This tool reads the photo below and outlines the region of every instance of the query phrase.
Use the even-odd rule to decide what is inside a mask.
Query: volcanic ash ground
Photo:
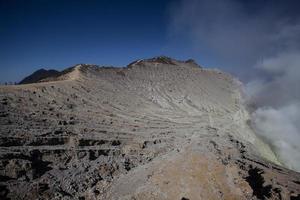
[[[0,199],[111,199],[115,200],[132,199],[187,200],[208,199],[300,199],[300,174],[282,167],[269,147],[257,137],[251,128],[249,114],[244,105],[240,92],[241,84],[229,75],[217,70],[203,69],[192,60],[180,61],[165,57],[154,58],[136,61],[123,68],[101,67],[93,65],[78,65],[42,79],[35,83],[21,85],[0,87]]]

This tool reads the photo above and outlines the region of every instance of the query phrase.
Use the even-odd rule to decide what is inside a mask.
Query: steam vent
[[[282,199],[293,200],[300,199],[300,174],[285,168],[277,160],[270,147],[257,137],[249,125],[250,118],[242,99],[240,91],[241,83],[231,76],[218,70],[204,69],[192,60],[180,61],[166,57],[156,57],[136,61],[123,68],[105,67],[93,65],[80,64],[60,72],[43,73],[43,76],[27,78],[27,84],[0,86],[0,199],[67,199],[92,200],[96,199],[111,200],[147,200],[248,199]]]

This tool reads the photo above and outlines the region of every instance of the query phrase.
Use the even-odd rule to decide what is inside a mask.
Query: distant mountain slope
[[[21,81],[20,80],[19,84],[25,84],[36,83],[43,79],[51,77],[53,77],[57,76],[61,73],[59,71],[51,69],[50,70],[40,69],[36,71],[30,75],[26,77]]]

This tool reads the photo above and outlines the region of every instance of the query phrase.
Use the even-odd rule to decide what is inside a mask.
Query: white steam
[[[252,123],[256,131],[273,149],[283,164],[292,169],[300,172],[300,15],[298,5],[289,0],[281,1],[243,1],[229,0],[225,1],[215,0],[182,0],[178,4],[174,4],[170,10],[170,36],[178,35],[176,42],[184,39],[193,51],[198,51],[199,59],[207,60],[214,58],[216,63],[225,70],[239,76],[245,81],[251,81],[247,84],[246,91],[248,92],[250,105],[255,105]]]
[[[299,116],[300,111],[299,106],[292,105],[285,107],[283,107],[277,110],[269,107],[257,109],[253,114],[253,123],[257,133],[265,139],[271,146],[276,153],[280,161],[287,167],[296,171],[300,171],[300,148],[299,143],[300,139],[299,130],[297,127],[294,116],[291,116],[291,111],[296,112],[295,114]]]
[[[258,108],[252,115],[252,123],[258,135],[259,135],[268,142],[276,153],[280,161],[286,166],[296,171],[300,171],[300,87],[300,52],[293,52],[291,53],[286,53],[264,60],[256,65],[256,68],[262,70],[272,78],[269,80],[261,80],[261,79],[250,82],[247,86],[248,93],[250,96],[250,101],[258,106]]]

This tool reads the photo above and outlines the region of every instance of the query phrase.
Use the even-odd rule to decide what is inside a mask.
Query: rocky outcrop
[[[154,58],[136,61],[123,68],[101,67],[93,65],[77,65],[62,72],[57,76],[44,79],[35,84],[0,87],[0,194],[1,199],[216,199],[298,199],[300,191],[300,175],[281,166],[268,146],[258,139],[248,124],[250,119],[244,105],[239,91],[240,85],[232,76],[219,71],[200,68],[193,60],[180,61],[165,57]]]

